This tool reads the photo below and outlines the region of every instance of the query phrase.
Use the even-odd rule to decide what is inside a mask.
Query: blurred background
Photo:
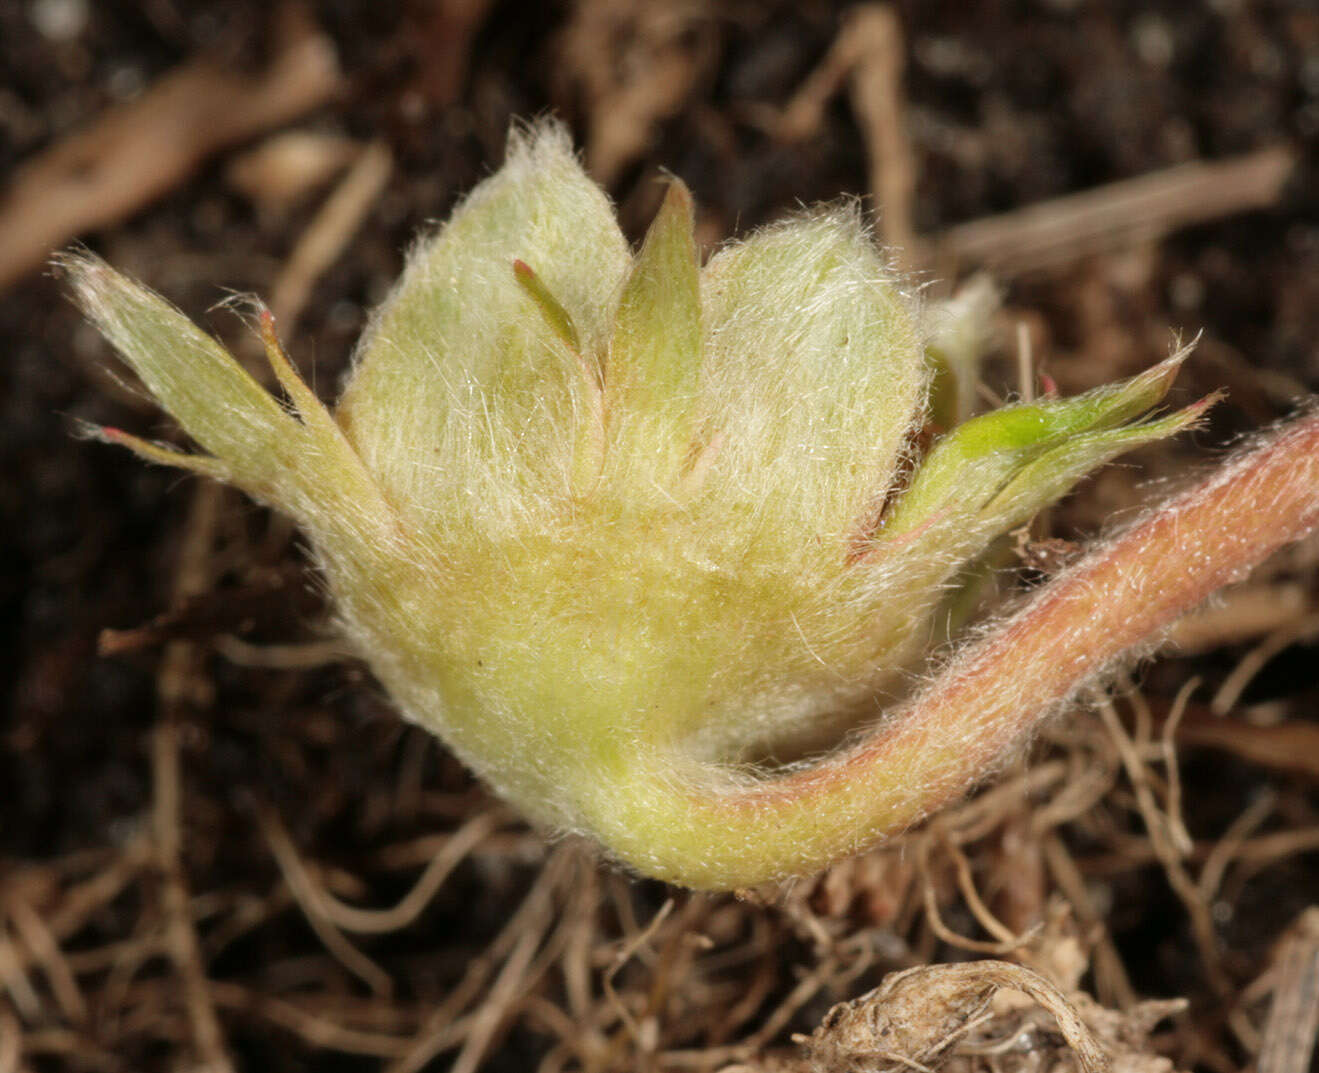
[[[736,898],[697,897],[627,878],[569,839],[548,842],[492,801],[431,738],[401,725],[363,667],[344,652],[296,531],[254,505],[78,436],[85,422],[183,443],[76,313],[47,265],[52,253],[79,241],[165,295],[250,361],[260,349],[221,301],[237,292],[264,295],[303,374],[332,399],[369,312],[387,293],[411,240],[500,162],[510,121],[552,113],[564,119],[635,241],[659,202],[663,169],[692,187],[705,249],[813,201],[858,196],[914,285],[937,297],[988,270],[1005,296],[981,393],[987,401],[1034,391],[1045,376],[1067,395],[1137,371],[1198,336],[1172,402],[1228,389],[1203,430],[1103,471],[1026,537],[1004,589],[1037,584],[1085,538],[1319,389],[1319,11],[1309,2],[1042,0],[873,4],[679,0],[275,2],[0,0],[0,682],[0,1070],[592,1070],[790,1068],[802,1058],[791,1038],[895,968],[995,954],[1027,965],[1108,1007],[1136,1065],[1222,1071],[1306,1072],[1318,967],[1319,739],[1319,545],[1291,549],[1177,635],[1110,703],[1061,717],[999,784],[929,827],[810,881]],[[980,1046],[940,1056],[962,1069],[1073,1068],[1047,1014],[998,1008]],[[1180,997],[1190,1008],[1162,1022],[1139,999]],[[1268,1012],[1291,1001],[1302,1012],[1275,1029]]]

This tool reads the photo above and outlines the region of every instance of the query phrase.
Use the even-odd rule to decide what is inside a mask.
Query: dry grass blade
[[[392,154],[383,143],[375,142],[365,148],[347,174],[323,204],[310,226],[304,230],[272,288],[269,303],[272,311],[287,332],[291,332],[299,315],[306,305],[314,284],[337,259],[384,189],[393,170]]]

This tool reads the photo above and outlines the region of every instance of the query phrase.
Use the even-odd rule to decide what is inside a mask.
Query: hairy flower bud
[[[512,134],[504,166],[474,190],[441,229],[414,249],[399,284],[369,326],[338,408],[330,413],[295,375],[265,319],[266,348],[291,407],[272,399],[221,347],[163,301],[85,254],[63,260],[83,308],[207,455],[180,455],[114,431],[104,435],[149,457],[229,481],[296,518],[310,536],[348,633],[406,717],[432,730],[497,790],[543,824],[593,834],[637,870],[697,886],[741,885],[815,866],[919,816],[929,797],[899,769],[842,808],[740,805],[726,822],[706,804],[747,790],[769,801],[779,785],[773,768],[840,741],[904,692],[940,609],[988,546],[1113,455],[1185,428],[1199,408],[1148,421],[1176,372],[1180,355],[1135,379],[1076,398],[1013,406],[964,422],[914,458],[932,403],[932,320],[883,263],[853,208],[814,209],[723,248],[700,267],[689,193],[675,179],[640,250],[630,252],[606,195],[583,174],[563,130],[549,123]],[[947,752],[959,744],[934,728],[927,749]]]

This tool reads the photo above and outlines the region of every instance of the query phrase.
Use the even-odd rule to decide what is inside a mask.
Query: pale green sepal
[[[691,449],[697,388],[702,364],[702,340],[698,256],[694,235],[694,212],[690,193],[681,181],[673,177],[661,207],[646,236],[620,300],[605,371],[605,411],[610,452],[619,452],[617,471],[669,484]]]
[[[751,510],[760,533],[796,554],[802,532],[821,534],[817,545],[832,554],[854,538],[859,519],[866,517],[891,489],[910,434],[922,426],[927,374],[921,334],[911,301],[876,252],[855,210],[846,208],[809,213],[761,231],[713,256],[702,273],[705,349],[702,382],[703,410],[710,438],[723,437],[720,452],[705,482],[706,490],[736,511]]]
[[[80,430],[87,438],[127,449],[145,461],[189,471],[214,480],[225,482],[232,481],[232,476],[228,468],[217,458],[180,451],[165,444],[148,441],[117,428],[83,424]]]
[[[1161,432],[1158,421],[1143,427],[1154,431],[1142,437],[1137,430],[1119,428],[1149,410],[1163,398],[1186,355],[1182,351],[1139,376],[1065,400],[1051,399],[1009,407],[971,419],[940,440],[917,471],[910,487],[896,505],[877,535],[881,543],[918,529],[937,518],[975,518],[986,512],[992,502],[1012,489],[1012,501],[1035,506],[1024,508],[1027,516],[1059,496],[1090,468],[1135,444],[1171,434],[1180,424]],[[1034,486],[1017,479],[1029,471]],[[1081,466],[1078,459],[1093,458]],[[1002,511],[989,511],[996,519]],[[1004,521],[1000,529],[1016,522]]]
[[[582,423],[596,420],[591,385],[584,383],[561,338],[562,324],[553,327],[509,266],[519,259],[532,266],[544,290],[562,308],[589,363],[605,347],[630,254],[607,195],[585,174],[561,125],[546,123],[512,131],[505,164],[470,193],[439,232],[413,249],[400,281],[366,333],[336,414],[365,463],[391,500],[412,513],[416,523],[440,532],[474,505],[497,529],[512,525],[528,510],[536,510],[568,483]]]
[[[222,346],[161,297],[116,272],[98,258],[86,253],[64,254],[57,262],[72,284],[78,304],[133,369],[153,396],[174,416],[193,439],[219,461],[229,479],[267,500],[283,498],[285,470],[305,439],[305,429]],[[139,445],[120,435],[118,439],[146,455]],[[149,456],[165,462],[164,452]]]
[[[1194,424],[1213,401],[1212,397],[1165,417],[1125,427],[1077,435],[1045,453],[1019,470],[982,509],[981,515],[999,529],[1011,528],[1025,522],[1039,510],[1061,497],[1082,477],[1121,454],[1175,434]]]

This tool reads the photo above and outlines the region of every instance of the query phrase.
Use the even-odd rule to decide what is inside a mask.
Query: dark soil
[[[178,439],[152,405],[105,374],[117,366],[48,272],[34,271],[0,294],[0,512],[0,674],[8,709],[0,729],[0,1061],[0,1069],[145,1070],[187,1069],[205,1047],[164,931],[169,902],[154,867],[131,866],[118,890],[88,891],[153,835],[162,666],[170,642],[194,643],[189,698],[171,714],[182,758],[182,874],[213,993],[224,1050],[240,1070],[374,1069],[407,1052],[407,1042],[458,1025],[430,1059],[396,1068],[447,1069],[457,1053],[487,1069],[716,1067],[741,1055],[721,1049],[756,1032],[809,972],[822,983],[759,1042],[772,1050],[895,966],[968,957],[929,931],[917,881],[889,864],[759,903],[681,896],[657,955],[631,956],[612,982],[637,1025],[629,1028],[603,983],[612,960],[672,893],[619,875],[502,817],[413,923],[385,935],[350,937],[385,974],[375,985],[331,954],[290,892],[271,845],[282,827],[320,884],[352,904],[389,906],[410,888],[441,835],[496,807],[440,745],[400,723],[362,665],[343,658],[313,668],[241,666],[226,638],[254,645],[317,642],[330,632],[327,608],[295,532],[232,493],[222,496],[206,591],[180,611],[172,594],[197,482],[76,435],[80,421]],[[1319,135],[1319,14],[1310,3],[995,2],[901,4],[907,40],[906,117],[920,171],[911,216],[920,234],[1192,160],[1218,160],[1284,141],[1299,161],[1277,205],[1200,224],[1162,240],[1007,280],[1009,311],[1032,327],[1037,362],[1069,393],[1141,369],[1165,354],[1175,334],[1204,339],[1174,394],[1177,403],[1229,386],[1204,430],[1098,477],[1051,517],[1054,536],[1079,540],[1137,501],[1144,477],[1176,479],[1319,388],[1319,215],[1314,148]],[[634,155],[609,162],[611,192],[634,239],[653,212],[661,167],[689,182],[708,242],[769,222],[797,204],[867,193],[866,140],[844,91],[805,140],[785,145],[767,124],[831,48],[846,6],[823,3],[425,3],[324,0],[310,17],[334,42],[347,80],[344,93],[294,126],[387,145],[395,160],[389,183],[286,334],[298,361],[332,397],[368,312],[389,288],[412,236],[498,163],[510,119],[551,112],[567,119],[591,161],[593,121],[647,73],[657,39],[689,58],[687,87],[654,86],[653,124]],[[1250,838],[1297,836],[1295,850],[1235,859],[1210,904],[1218,965],[1207,967],[1188,912],[1153,855],[1125,784],[1053,834],[1080,866],[1098,920],[1079,920],[1086,949],[1106,930],[1136,994],[1190,997],[1193,1009],[1161,1041],[1179,1067],[1227,1072],[1248,1066],[1264,993],[1245,990],[1269,967],[1273,942],[1319,896],[1318,777],[1216,745],[1180,749],[1193,874],[1241,813],[1266,797],[1270,804]],[[8,172],[204,51],[256,69],[271,52],[271,3],[0,1],[0,168]],[[212,157],[162,198],[81,240],[238,347],[246,329],[216,303],[233,291],[267,293],[329,186],[275,209],[235,189],[227,169],[249,143]],[[1008,817],[964,847],[983,892],[1015,929],[1044,913],[1059,885]],[[1274,657],[1237,704],[1237,722],[1316,726],[1319,654],[1313,630]],[[512,956],[492,940],[533,890],[550,891],[540,960],[478,1046],[481,1012]],[[1204,703],[1260,637],[1244,637],[1151,664],[1141,674],[1142,697],[1157,720],[1193,675]],[[1037,760],[1071,756],[1104,733],[1088,708],[1039,743]],[[944,865],[932,878],[949,927],[984,939]],[[1267,578],[1295,586],[1309,615],[1319,597],[1311,558],[1292,556]],[[30,907],[65,959],[27,956],[16,978],[5,953],[39,941],[12,898]],[[279,1002],[372,1039],[321,1038]],[[144,628],[162,615],[157,628],[101,655],[102,631]],[[1012,360],[1000,355],[986,377],[1000,395],[1013,390]],[[1085,986],[1113,1005],[1122,989],[1089,975]],[[7,1066],[5,1041],[21,1027],[22,1058]],[[543,880],[545,867],[572,869],[573,880]]]

